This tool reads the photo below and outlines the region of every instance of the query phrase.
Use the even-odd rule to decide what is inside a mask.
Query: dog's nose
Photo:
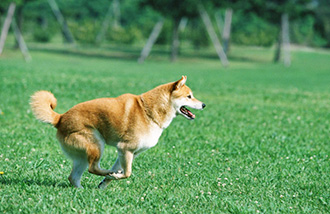
[[[206,104],[203,103],[202,106],[203,110],[206,106]]]

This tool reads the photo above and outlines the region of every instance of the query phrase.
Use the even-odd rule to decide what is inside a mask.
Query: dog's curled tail
[[[52,124],[52,125],[56,126],[59,121],[61,115],[52,110],[55,109],[56,105],[57,105],[57,101],[53,94],[51,92],[45,91],[36,91],[31,97],[30,105],[33,112],[33,113],[37,119],[43,122]]]

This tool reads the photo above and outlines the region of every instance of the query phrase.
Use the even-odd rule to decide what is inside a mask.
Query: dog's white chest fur
[[[156,145],[158,141],[160,136],[161,136],[163,129],[162,129],[156,125],[152,125],[148,132],[145,134],[140,136],[137,150],[134,152],[138,153],[142,152],[150,148],[155,146]]]

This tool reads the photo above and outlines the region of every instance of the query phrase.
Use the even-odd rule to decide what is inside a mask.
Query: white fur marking
[[[135,154],[137,154],[146,150],[156,145],[162,133],[163,129],[161,129],[158,125],[154,124],[152,124],[149,130],[149,133],[145,134],[140,137],[138,148],[136,149]]]
[[[81,159],[74,159],[73,162],[73,168],[70,177],[71,177],[71,181],[75,187],[82,188],[81,184],[80,183],[81,177],[83,173],[86,169],[88,165],[88,164],[87,160]]]

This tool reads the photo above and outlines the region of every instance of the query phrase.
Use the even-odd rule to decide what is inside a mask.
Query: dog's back
[[[142,104],[138,96],[130,94],[125,94],[115,98],[102,98],[89,101],[78,104],[65,113],[61,115],[60,119],[56,127],[58,130],[58,135],[62,136],[66,136],[71,133],[82,131],[86,132],[96,130],[101,134],[107,144],[115,146],[115,143],[122,141],[130,141],[134,140],[135,132],[139,131],[143,127],[147,127],[147,122]]]

